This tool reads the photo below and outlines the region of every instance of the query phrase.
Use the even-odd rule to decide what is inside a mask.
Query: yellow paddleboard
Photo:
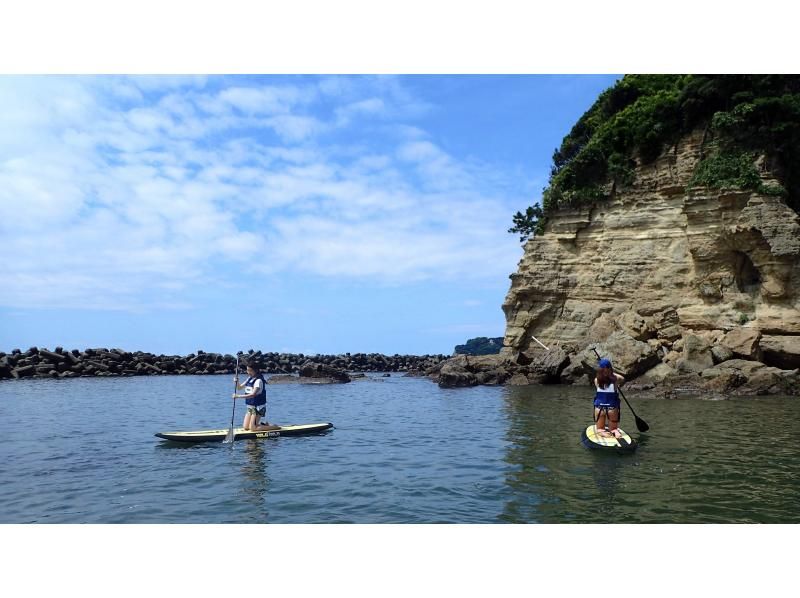
[[[638,442],[620,428],[617,428],[622,435],[618,438],[611,436],[603,436],[599,435],[595,424],[590,425],[582,432],[581,437],[583,444],[589,448],[622,451],[633,451],[638,446]]]

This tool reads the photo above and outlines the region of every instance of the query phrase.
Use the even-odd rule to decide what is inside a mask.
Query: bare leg
[[[280,426],[272,425],[267,422],[265,422],[261,423],[261,418],[262,417],[258,416],[258,420],[257,429],[261,431],[274,430],[280,429]]]
[[[253,427],[255,416],[248,412],[245,416],[243,422],[243,428],[246,430],[250,430],[254,429],[254,425]]]
[[[612,434],[616,437],[622,436],[618,429],[619,420],[620,416],[620,412],[618,408],[616,409],[609,409],[609,429]]]
[[[605,409],[595,408],[595,412],[596,428],[598,436],[607,437],[611,435],[605,431],[606,415]]]

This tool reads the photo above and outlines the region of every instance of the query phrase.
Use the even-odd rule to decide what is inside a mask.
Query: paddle
[[[635,413],[635,412],[622,391],[617,385],[618,391],[631,411],[634,416],[637,428],[641,432],[645,432],[649,430],[649,425]],[[593,351],[597,357],[598,362],[601,358],[597,351],[593,347]],[[613,367],[612,370],[613,373]]]
[[[233,400],[232,414],[230,427],[226,436],[222,443],[232,443],[235,438],[234,426],[235,402],[235,396]],[[236,368],[234,386],[234,396],[238,389],[239,358],[239,353],[237,353],[236,364]]]

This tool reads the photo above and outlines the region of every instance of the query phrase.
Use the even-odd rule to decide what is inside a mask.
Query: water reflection
[[[266,442],[258,440],[243,440],[241,444],[245,456],[241,468],[242,494],[244,498],[252,507],[253,523],[268,523],[267,495],[270,480],[267,473],[268,457],[265,447]]]
[[[598,453],[593,457],[594,461],[593,466],[589,468],[596,493],[597,512],[608,514],[609,518],[613,514],[624,472],[620,469],[625,466],[624,460],[628,455]]]
[[[321,413],[342,426],[332,438],[307,438],[187,445],[156,440],[151,433],[176,427],[174,401],[163,401],[165,394],[197,397],[197,412],[179,426],[198,429],[227,423],[219,398],[228,392],[228,379],[208,377],[120,379],[114,382],[114,394],[129,412],[125,427],[107,425],[107,381],[83,379],[53,382],[46,380],[0,382],[0,432],[6,457],[0,470],[0,523],[44,522],[75,523],[231,523],[254,522],[307,523],[333,521],[368,523],[493,522],[800,523],[800,445],[797,441],[798,397],[752,397],[710,402],[701,398],[648,399],[626,390],[627,399],[652,428],[648,434],[639,434],[629,410],[623,405],[622,424],[641,444],[632,455],[609,455],[582,447],[580,430],[591,421],[591,388],[560,387],[441,389],[426,380],[396,377],[381,384],[340,385],[335,388],[286,387],[284,406],[299,421],[317,421]],[[21,436],[29,412],[22,403],[43,395],[55,397],[59,426],[44,444],[30,434]],[[91,434],[73,434],[72,428],[97,430]],[[91,458],[102,450],[103,460]]]
[[[507,433],[508,447],[505,460],[509,467],[505,478],[510,494],[499,519],[514,523],[589,521],[600,522],[613,520],[616,507],[625,491],[626,472],[637,463],[633,455],[599,453],[585,448],[580,441],[580,430],[591,422],[592,412],[589,392],[579,388],[545,387],[508,387],[505,397],[505,408],[509,424]]]
[[[786,417],[792,411],[785,397],[745,398],[720,402],[691,398],[671,400],[647,400],[636,406],[652,425],[649,434],[637,433],[634,418],[623,410],[623,427],[640,443],[635,453],[619,454],[588,450],[579,441],[581,427],[591,423],[589,390],[577,388],[553,387],[523,387],[506,389],[503,406],[507,417],[505,468],[506,498],[499,520],[511,522],[730,523],[800,522],[800,488],[796,474],[800,456],[795,439],[796,417]],[[740,422],[758,422],[756,426],[742,426]]]

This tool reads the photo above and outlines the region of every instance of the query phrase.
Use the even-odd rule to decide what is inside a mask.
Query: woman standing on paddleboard
[[[596,393],[594,401],[594,415],[596,424],[597,434],[606,437],[613,436],[618,438],[621,434],[618,429],[620,417],[620,401],[618,389],[625,381],[624,377],[614,372],[610,360],[604,358],[599,360],[599,367],[595,379]],[[608,418],[608,433],[605,429],[606,424]]]
[[[279,426],[274,426],[267,423],[261,424],[261,418],[266,416],[266,383],[261,372],[261,365],[255,359],[248,362],[247,369],[248,379],[242,384],[239,383],[238,372],[235,378],[235,383],[236,389],[244,388],[246,394],[233,394],[233,399],[242,398],[246,398],[247,410],[243,423],[243,428],[248,431],[271,430],[279,429]]]

